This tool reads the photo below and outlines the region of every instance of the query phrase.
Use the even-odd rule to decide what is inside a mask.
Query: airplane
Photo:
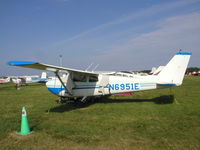
[[[190,59],[191,54],[193,53],[180,51],[173,56],[173,57],[161,71],[155,75],[155,74],[143,76],[141,75],[136,75],[130,72],[116,72],[90,71],[86,71],[68,68],[50,65],[37,62],[17,61],[12,61],[8,62],[9,65],[37,69],[44,70],[54,72],[56,77],[46,83],[48,90],[54,94],[60,97],[61,100],[67,100],[72,101],[70,100],[85,102],[89,99],[100,96],[110,95],[120,93],[133,92],[163,88],[167,88],[181,85],[183,81],[184,75]]]
[[[165,66],[160,66],[157,68],[153,67],[150,73],[151,74],[156,75],[160,73],[161,71]]]
[[[1,77],[0,80],[0,84],[5,83],[9,83],[10,81],[10,77]]]
[[[47,81],[47,76],[46,72],[42,72],[41,77],[41,78],[36,77],[32,76],[23,76],[11,77],[11,81],[16,84],[21,84],[36,83],[46,83]]]
[[[196,76],[200,75],[200,71],[197,72],[195,71],[191,73],[191,75]]]

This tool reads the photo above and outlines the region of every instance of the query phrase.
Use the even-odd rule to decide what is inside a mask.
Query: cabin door
[[[102,77],[99,85],[100,87],[99,86],[99,91],[97,92],[102,93],[102,95],[108,94],[109,90],[109,88],[105,88],[108,84],[109,86],[109,76],[107,75],[102,75]]]

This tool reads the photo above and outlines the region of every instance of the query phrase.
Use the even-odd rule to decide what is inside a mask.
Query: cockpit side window
[[[87,82],[87,77],[84,75],[73,75],[73,81],[76,82]]]
[[[89,82],[98,82],[98,76],[89,76]]]

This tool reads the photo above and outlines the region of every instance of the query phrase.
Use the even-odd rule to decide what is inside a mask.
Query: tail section
[[[191,53],[185,52],[178,52],[180,53],[176,53],[176,54],[162,70],[158,75],[159,81],[159,83],[164,84],[170,84],[181,85],[184,77],[185,73],[186,70],[190,59]]]

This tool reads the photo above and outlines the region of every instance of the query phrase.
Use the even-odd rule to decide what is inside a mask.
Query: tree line
[[[188,67],[186,71],[187,73],[190,72],[196,72],[200,71],[200,68],[196,67]],[[143,70],[138,72],[148,73],[148,74],[152,71],[150,70]]]

